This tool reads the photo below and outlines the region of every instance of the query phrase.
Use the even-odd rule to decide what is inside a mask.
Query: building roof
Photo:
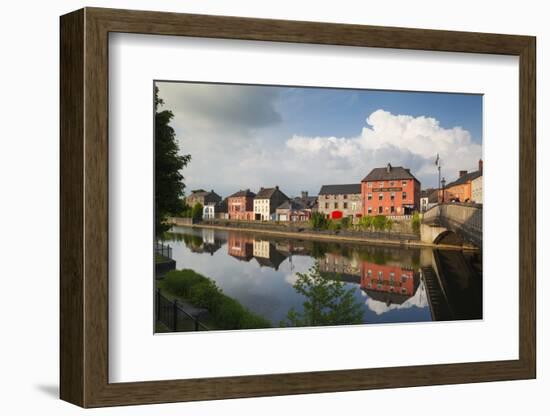
[[[239,197],[255,197],[256,195],[255,193],[250,191],[250,189],[245,189],[247,190],[241,190],[229,196],[228,198]]]
[[[215,208],[217,212],[223,212],[227,213],[228,211],[228,198],[226,198],[221,201],[221,202],[216,203]]]
[[[374,300],[382,302],[388,306],[392,304],[401,305],[413,295],[397,293],[399,292],[391,292],[379,291],[372,289],[367,289],[363,288],[364,292],[366,293],[368,297]]]
[[[208,191],[203,190],[205,189],[199,189],[197,190],[192,190],[190,196],[195,197],[206,197],[212,195],[216,197],[221,199],[221,198],[214,190]]]
[[[361,194],[361,184],[341,184],[339,185],[323,185],[319,191],[319,195],[331,195],[352,194]]]
[[[428,202],[431,203],[438,203],[439,201],[439,194],[438,190],[433,190],[428,196]]]
[[[429,188],[427,189],[421,190],[420,197],[423,198],[429,198],[429,196],[436,190],[433,188]]]
[[[259,192],[256,194],[255,199],[271,199],[271,198],[274,194],[278,192],[283,195],[287,200],[289,198],[281,191],[280,190],[278,186],[275,187],[271,188],[260,188]]]
[[[393,167],[388,163],[387,167],[378,168],[374,168],[361,182],[370,181],[397,180],[408,179],[412,179],[420,182],[410,173],[410,169],[404,168],[400,166]]]
[[[295,199],[296,200],[287,200],[277,207],[277,209],[283,209],[298,210],[305,209],[305,207],[303,203],[302,202]]]
[[[201,188],[202,189],[196,189],[191,191],[191,194],[194,195],[206,194],[208,192],[206,191],[205,190]]]
[[[460,177],[456,180],[446,185],[445,188],[449,188],[455,186],[464,184],[477,178],[480,176],[482,176],[482,172],[478,170],[473,172],[467,173]]]

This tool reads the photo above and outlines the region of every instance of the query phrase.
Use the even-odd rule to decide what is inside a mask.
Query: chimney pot
[[[482,174],[483,170],[483,161],[481,158],[478,163],[478,169]]]
[[[460,170],[459,173],[459,177],[462,177],[467,174],[467,170]]]

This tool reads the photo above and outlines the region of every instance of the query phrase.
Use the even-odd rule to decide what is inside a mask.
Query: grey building
[[[331,218],[341,218],[343,217],[358,218],[362,215],[362,211],[361,184],[341,184],[339,185],[323,185],[320,190],[318,196],[318,212],[320,212]]]
[[[214,190],[206,191],[202,189],[192,190],[190,195],[185,198],[186,204],[192,207],[199,203],[204,206],[207,205],[220,203],[222,200],[221,196],[214,192]]]

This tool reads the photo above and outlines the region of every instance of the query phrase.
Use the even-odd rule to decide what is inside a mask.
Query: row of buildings
[[[256,194],[249,189],[238,191],[224,199],[213,191],[195,190],[186,199],[187,205],[194,206],[197,202],[203,205],[203,219],[225,219],[251,221],[306,221],[310,219],[313,212],[319,212],[332,219],[348,218],[355,220],[363,216],[380,215],[397,217],[410,215],[416,211],[423,211],[440,202],[482,202],[482,161],[479,161],[479,171],[474,172],[460,171],[458,179],[439,190],[435,189],[423,191],[421,196],[421,182],[406,168],[393,166],[389,163],[384,167],[374,169],[358,183],[350,184],[323,185],[316,196],[310,196],[305,191],[298,197],[290,198],[277,186],[269,188],[261,188]]]
[[[424,212],[438,203],[447,202],[472,203],[483,204],[483,161],[479,159],[477,171],[469,172],[461,169],[458,173],[458,178],[454,181],[447,184],[443,181],[441,189],[430,188],[422,191],[420,201],[420,211]]]

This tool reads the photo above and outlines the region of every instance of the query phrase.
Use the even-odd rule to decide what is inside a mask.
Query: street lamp
[[[441,180],[442,196],[442,203],[445,203],[445,188],[446,182],[445,178],[442,178]]]

